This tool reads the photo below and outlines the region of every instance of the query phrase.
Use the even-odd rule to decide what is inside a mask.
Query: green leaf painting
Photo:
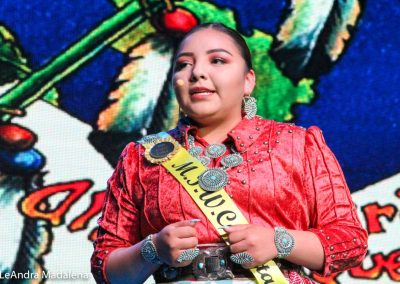
[[[27,66],[27,62],[26,58],[22,54],[21,49],[19,48],[15,39],[11,33],[5,27],[0,25],[0,69],[2,70],[0,73],[0,85],[13,82],[13,81],[24,78],[31,72],[30,68]]]
[[[4,26],[0,25],[0,88],[3,87],[6,91],[10,88],[4,86],[9,85],[13,86],[30,75],[32,71],[29,67],[27,58],[23,54],[22,49],[19,45],[17,41],[10,31]],[[46,101],[54,105],[57,105],[58,95],[57,91],[53,89],[47,92],[43,98]],[[0,90],[0,96],[4,93]]]

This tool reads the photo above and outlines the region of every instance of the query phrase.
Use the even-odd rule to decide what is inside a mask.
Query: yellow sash
[[[248,224],[247,220],[239,209],[223,188],[214,192],[209,192],[202,189],[198,184],[198,177],[207,169],[198,159],[194,157],[183,147],[167,133],[161,132],[148,139],[145,138],[141,141],[146,150],[145,155],[149,161],[163,165],[183,186],[196,203],[224,240],[229,245],[225,231],[220,227],[228,225]],[[274,261],[271,260],[261,266],[250,269],[255,277],[258,284],[277,283],[288,283],[288,282]],[[166,142],[174,145],[174,150],[164,157],[160,158],[161,155],[151,156],[151,149],[157,144],[161,146],[162,142]]]

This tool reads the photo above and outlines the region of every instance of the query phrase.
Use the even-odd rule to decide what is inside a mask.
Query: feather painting
[[[343,52],[350,38],[353,30],[361,13],[361,2],[358,0],[315,0],[311,1],[303,0],[292,0],[287,16],[275,38],[271,54],[285,74],[289,76],[292,80],[298,81],[303,78],[316,78],[320,75],[328,71],[339,58]]]

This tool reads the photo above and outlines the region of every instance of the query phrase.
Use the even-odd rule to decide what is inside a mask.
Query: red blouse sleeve
[[[309,230],[317,235],[322,244],[325,256],[324,266],[323,271],[318,272],[323,276],[327,276],[335,272],[340,272],[360,264],[364,258],[367,250],[367,232],[362,227],[357,214],[355,205],[353,202],[342,171],[335,157],[325,142],[321,130],[315,126],[309,128],[306,133],[305,144],[305,183],[312,196],[313,204],[311,209],[312,222]]]
[[[97,238],[94,243],[94,251],[91,258],[91,271],[97,283],[108,283],[105,267],[108,255],[115,249],[123,247],[128,247],[140,241],[139,221],[139,216],[141,193],[141,188],[137,178],[138,160],[138,146],[131,142],[124,150],[121,155],[118,163],[111,177],[108,181],[106,195],[101,216],[98,220],[99,230],[98,228]]]

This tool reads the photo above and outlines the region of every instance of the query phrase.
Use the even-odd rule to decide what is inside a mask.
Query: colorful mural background
[[[255,91],[261,115],[283,121],[290,121],[306,127],[315,124],[322,128],[328,144],[336,154],[346,176],[361,218],[370,233],[369,252],[362,266],[328,279],[316,278],[322,283],[388,283],[400,281],[400,242],[398,238],[400,226],[400,166],[399,99],[397,93],[400,71],[398,67],[400,42],[397,30],[400,7],[397,1],[221,1],[113,1],[39,0],[33,1],[3,0],[0,7],[0,215],[2,222],[0,252],[0,283],[52,283],[61,280],[88,283],[94,282],[89,274],[89,259],[92,249],[91,245],[107,179],[123,146],[129,141],[140,138],[144,134],[171,127],[177,119],[177,107],[168,83],[171,67],[171,59],[180,31],[198,22],[221,21],[238,29],[245,35],[253,54],[258,83]]]

